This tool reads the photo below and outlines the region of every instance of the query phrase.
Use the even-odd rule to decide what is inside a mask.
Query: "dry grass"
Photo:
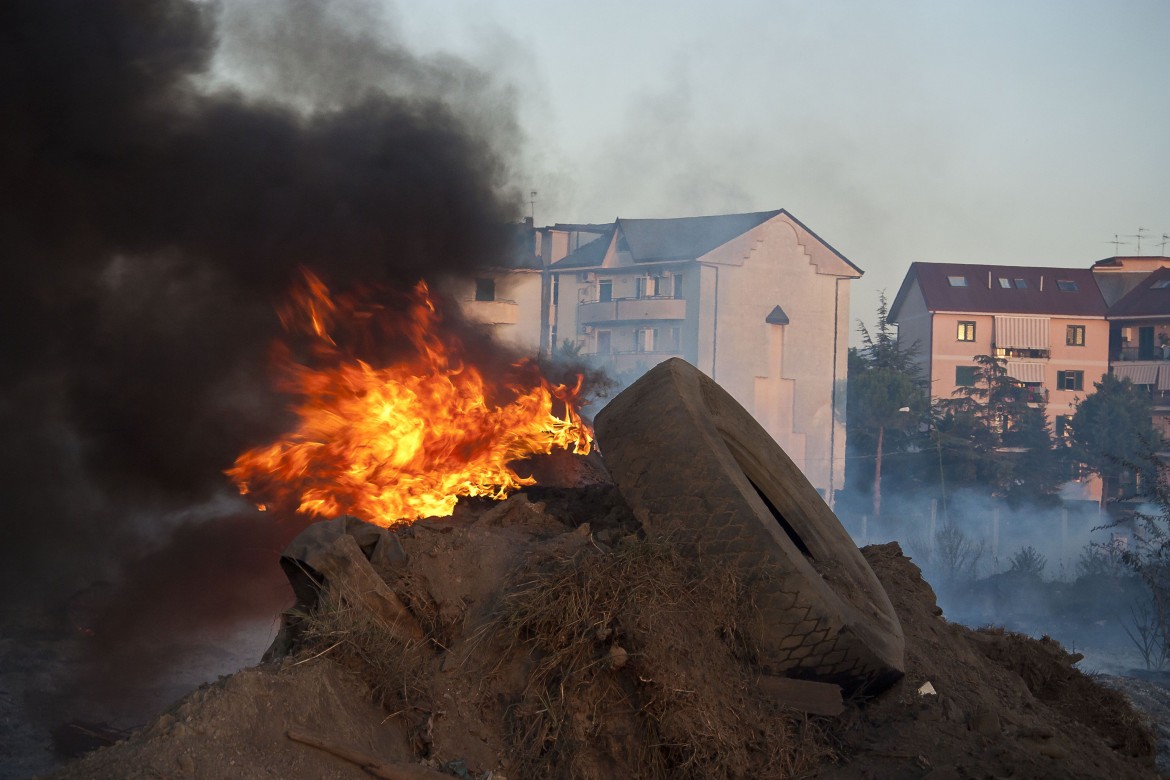
[[[753,609],[748,588],[728,571],[701,571],[667,541],[628,541],[612,552],[593,545],[531,561],[504,598],[494,633],[505,642],[504,658],[524,652],[530,661],[527,684],[512,713],[512,741],[522,776],[577,778],[605,776],[668,778],[794,777],[804,773],[829,752],[817,726],[798,715],[782,712],[759,695],[751,681],[751,648],[739,628],[751,623]]]
[[[429,639],[413,642],[405,642],[392,636],[381,621],[364,607],[360,598],[345,592],[344,588],[326,587],[321,592],[316,607],[301,616],[300,663],[325,655],[355,671],[369,684],[377,701],[391,713],[407,711],[430,711],[429,688],[426,677],[429,672],[429,660],[433,655]]]

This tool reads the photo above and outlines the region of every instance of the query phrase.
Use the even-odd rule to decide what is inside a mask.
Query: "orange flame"
[[[342,355],[333,334],[353,328],[368,333],[371,320],[385,321],[394,313],[352,297],[333,299],[320,279],[306,271],[304,288],[280,314],[285,329],[309,337],[313,363],[330,363],[328,368],[315,368],[293,359],[287,347],[282,360],[286,377],[281,387],[302,399],[293,407],[299,421],[294,430],[274,443],[242,453],[227,472],[242,492],[264,500],[260,507],[296,504],[298,511],[324,516],[350,514],[385,527],[427,516],[450,516],[459,496],[483,496],[498,499],[535,480],[518,476],[508,463],[558,447],[587,455],[592,444],[592,433],[577,413],[582,380],[574,387],[550,384],[529,361],[515,364],[513,373],[537,378],[527,388],[514,381],[500,388],[488,384],[479,370],[464,362],[462,341],[442,329],[442,318],[424,282],[418,284],[402,317],[393,326],[412,348],[412,357],[382,367]],[[556,402],[566,410],[564,420],[552,413]],[[502,394],[511,398],[497,405],[488,399]]]

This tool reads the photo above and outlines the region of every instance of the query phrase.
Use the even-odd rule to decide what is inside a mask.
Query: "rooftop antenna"
[[[535,202],[538,192],[536,191],[530,191],[530,217],[535,225]]]
[[[1144,227],[1139,227],[1136,234],[1123,236],[1125,237],[1137,239],[1136,247],[1137,255],[1141,255],[1141,240],[1148,231]]]
[[[1159,255],[1165,257],[1165,248],[1168,242],[1170,244],[1170,234],[1163,233],[1161,237],[1161,241],[1159,245],[1160,249]]]
[[[1114,245],[1115,253],[1114,251],[1114,256],[1119,256],[1119,247],[1125,242],[1121,242],[1118,234],[1114,234],[1114,241],[1108,241],[1105,243],[1110,243]]]

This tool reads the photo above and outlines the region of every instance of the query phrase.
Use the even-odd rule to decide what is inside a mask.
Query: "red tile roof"
[[[967,313],[1082,316],[1105,316],[1107,307],[1090,269],[917,262],[912,264],[890,309],[890,319],[895,321],[914,281],[918,282],[928,310],[934,312],[946,311]],[[956,286],[950,282],[951,277],[965,280],[967,284]],[[1007,280],[1005,288],[1000,280]]]

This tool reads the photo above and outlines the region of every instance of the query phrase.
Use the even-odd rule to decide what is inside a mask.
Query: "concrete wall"
[[[838,292],[838,279],[857,274],[837,258],[816,257],[800,239],[815,243],[782,215],[699,259],[710,267],[704,278],[704,314],[713,320],[710,364],[701,360],[698,367],[710,374],[761,422],[816,487],[826,493],[843,483],[844,427],[834,416],[834,381],[846,376],[848,321],[848,283]],[[778,304],[788,316],[788,325],[770,325],[765,319]],[[717,275],[718,295],[714,290]]]
[[[1108,370],[1109,323],[1103,319],[1093,319],[1053,317],[1051,321],[1051,357],[1045,369],[1045,387],[1049,388],[1048,415],[1050,422],[1054,422],[1056,416],[1069,416],[1074,413],[1076,401],[1094,392],[1093,383],[1099,381]],[[1056,389],[1057,371],[1084,370],[1084,390],[1077,392]],[[1084,325],[1086,337],[1084,347],[1066,346],[1066,329],[1068,325]]]
[[[479,278],[491,278],[495,284],[495,301],[475,301],[476,277],[451,279],[442,286],[459,304],[468,319],[491,325],[496,338],[504,343],[534,355],[539,352],[543,319],[542,292],[542,273],[537,270],[492,270],[479,273]]]
[[[1047,412],[1050,423],[1054,423],[1057,416],[1072,415],[1076,400],[1092,392],[1094,383],[1108,370],[1108,323],[1102,319],[1051,316],[1049,320],[1049,359],[1026,359],[1044,365],[1044,387],[1048,392]],[[993,354],[994,314],[935,313],[932,321],[933,327],[930,340],[932,360],[931,393],[936,398],[952,398],[957,387],[955,380],[957,366],[975,366],[974,357],[981,354]],[[1084,371],[1084,382],[1082,391],[1063,390],[1057,387],[1057,374],[1061,371]],[[1066,330],[1068,325],[1084,325],[1086,336],[1084,346],[1066,346]],[[976,322],[976,340],[972,342],[957,341],[957,326],[960,321]]]
[[[915,361],[919,368],[922,377],[933,379],[932,368],[933,338],[932,328],[933,316],[927,309],[918,282],[914,280],[898,314],[899,318],[897,322],[899,348],[905,351],[912,351]]]

